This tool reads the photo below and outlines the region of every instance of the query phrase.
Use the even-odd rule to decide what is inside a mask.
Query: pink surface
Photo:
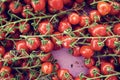
[[[68,53],[68,49],[64,49],[63,47],[63,49],[55,51],[52,52],[53,55],[56,60],[57,58],[59,65],[60,63],[61,68],[63,68],[68,69],[73,76],[76,76],[80,74],[81,73],[85,73],[83,74],[87,73],[87,69],[84,65],[83,61],[83,57],[75,57]],[[70,66],[73,65],[73,67]]]

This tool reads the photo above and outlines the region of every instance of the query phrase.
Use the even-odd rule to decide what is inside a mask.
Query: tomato
[[[5,3],[0,3],[0,14],[1,14],[5,11],[6,7]]]
[[[41,67],[41,69],[44,74],[48,74],[52,73],[53,69],[53,64],[50,62],[44,62]]]
[[[106,41],[106,46],[110,48],[115,48],[116,46],[115,42],[118,42],[118,38],[108,38]]]
[[[54,46],[53,42],[51,40],[47,39],[43,40],[42,41],[42,42],[40,46],[40,49],[45,52],[49,52],[53,50]]]
[[[6,52],[4,56],[3,57],[6,61],[7,63],[11,65],[13,61],[12,60],[12,59],[14,56],[13,57],[14,53],[10,52]]]
[[[44,0],[31,0],[31,4],[34,9],[35,12],[37,12],[45,9],[46,3],[46,1]]]
[[[60,69],[60,65],[57,63],[55,63],[55,69],[56,71]]]
[[[0,32],[0,40],[4,40],[5,38],[5,33],[4,32]]]
[[[0,46],[0,56],[3,56],[5,53],[5,48],[2,46]]]
[[[119,55],[120,53],[120,49],[114,48],[113,51],[115,54]]]
[[[97,7],[97,9],[102,16],[104,16],[110,13],[111,9],[111,7],[109,3],[103,1],[99,1],[101,2],[98,2]]]
[[[90,18],[86,15],[81,15],[80,18],[79,22],[80,21],[79,25],[80,23],[80,26],[83,26],[81,27],[86,26],[91,23]]]
[[[94,51],[92,50],[90,46],[82,46],[80,49],[80,53],[83,57],[88,58],[92,57],[94,55]]]
[[[54,29],[52,24],[47,21],[42,21],[44,22],[40,22],[38,28],[39,33],[44,34],[49,34],[53,33]]]
[[[48,0],[48,5],[52,8],[56,10],[60,10],[64,7],[63,0]]]
[[[26,44],[26,45],[31,51],[35,50],[39,47],[41,43],[39,39],[40,38],[34,37],[30,38],[28,38]]]
[[[89,16],[91,21],[94,22],[99,22],[101,17],[100,13],[96,10],[93,10],[89,12]]]
[[[118,77],[116,76],[112,76],[105,78],[105,80],[118,80]]]
[[[78,57],[76,56],[81,56],[80,51],[80,47],[78,46],[76,46],[71,49],[72,55]]]
[[[23,34],[29,33],[28,32],[30,29],[30,24],[26,22],[23,22],[19,23],[19,31]]]
[[[25,5],[23,8],[22,12],[22,16],[25,18],[29,18],[30,17],[34,15],[32,15],[33,13],[33,8],[29,5]]]
[[[80,37],[82,33],[83,35],[85,31],[81,29],[81,26],[76,26],[74,30],[74,34],[79,37]]]
[[[45,53],[40,53],[39,55],[41,56],[39,57],[42,62],[49,61],[47,60],[51,57],[51,53],[43,54]]]
[[[100,72],[99,68],[95,66],[93,66],[89,69],[88,73],[89,72],[90,77],[94,77],[99,76]]]
[[[12,12],[16,14],[21,13],[23,8],[21,3],[16,1],[12,1],[9,6],[9,8]]]
[[[19,51],[23,50],[28,51],[28,46],[27,48],[26,41],[24,40],[19,40],[21,41],[17,41],[15,45],[16,45],[16,50]]]
[[[93,58],[88,58],[90,59],[84,59],[84,63],[87,68],[92,68],[90,67],[94,66],[95,62]]]
[[[11,34],[13,34],[18,30],[14,27],[18,26],[15,24],[11,24],[5,27],[5,31]]]
[[[81,3],[85,1],[83,0],[76,0],[77,3]]]
[[[61,21],[59,24],[58,28],[59,32],[64,32],[66,30],[71,28],[71,24],[69,22],[65,21]]]
[[[64,37],[63,35],[62,42],[62,46],[65,48],[70,48],[74,46],[75,39],[74,39],[71,37],[67,35],[65,35]]]
[[[88,30],[91,34],[91,35],[95,37],[102,36],[106,36],[107,35],[107,31],[106,27],[103,26],[105,25],[99,24],[98,24],[94,26],[89,28]]]
[[[31,0],[24,0],[24,1],[26,4],[30,4],[31,2]]]
[[[102,63],[101,66],[101,72],[106,75],[106,74],[110,74],[113,73],[114,69],[114,68],[113,64],[106,62],[104,63]]]
[[[63,2],[66,6],[67,3],[67,5],[71,3],[73,1],[71,0],[63,0]]]
[[[5,73],[4,77],[5,75],[6,77],[6,73],[7,75],[11,73],[11,71],[12,71],[10,67],[6,66],[3,66],[0,70],[0,74],[3,73]]]
[[[52,80],[59,80],[59,78],[55,75],[53,75],[52,78]]]
[[[4,63],[0,61],[0,70],[2,68],[3,64]]]
[[[104,43],[100,40],[95,38],[93,39],[92,39],[90,44],[91,48],[95,51],[101,51],[102,47],[103,49]]]
[[[115,1],[111,2],[110,1],[111,9],[110,14],[113,15],[115,15],[119,13],[120,9],[120,4],[117,2],[113,2]]]
[[[80,18],[78,14],[74,12],[70,13],[68,17],[69,23],[73,24],[74,25],[78,24],[80,22],[79,19],[80,21],[79,17]]]
[[[114,25],[113,30],[113,31],[116,35],[120,35],[120,23],[118,23]]]

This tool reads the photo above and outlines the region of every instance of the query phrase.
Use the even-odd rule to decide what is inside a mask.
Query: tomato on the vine
[[[90,77],[94,77],[99,76],[100,72],[99,68],[95,66],[93,66],[89,69],[88,73],[89,72]]]
[[[113,30],[113,31],[116,35],[120,35],[120,23],[118,23],[114,25]]]
[[[110,2],[111,8],[110,14],[113,15],[115,15],[119,13],[120,11],[120,4],[117,2]]]
[[[10,67],[8,66],[3,66],[0,70],[0,74],[5,73],[5,75],[3,76],[9,75],[11,72],[12,71]]]
[[[71,52],[73,56],[81,56],[80,51],[80,47],[78,46],[73,47],[70,51]]]
[[[3,56],[5,53],[5,48],[2,46],[0,46],[0,56]]]
[[[93,65],[94,67],[95,61],[93,58],[87,58],[89,59],[85,59],[84,62],[84,63],[87,68],[91,68]]]
[[[51,56],[51,53],[40,53],[39,55],[41,56],[39,57],[42,62],[48,61]]]
[[[5,3],[0,3],[0,14],[1,14],[5,11],[6,7]]]
[[[118,77],[116,76],[110,76],[106,78],[104,79],[106,80],[118,80]]]

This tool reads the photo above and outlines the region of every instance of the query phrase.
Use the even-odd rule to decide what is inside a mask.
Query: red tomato
[[[40,53],[39,55],[41,56],[39,57],[42,62],[49,61],[47,60],[51,57],[51,53],[43,54],[45,53]]]
[[[1,14],[5,11],[6,7],[5,3],[0,3],[0,14]]]
[[[92,22],[96,22],[100,21],[101,16],[99,12],[97,10],[93,10],[89,12],[89,16]]]
[[[3,64],[4,63],[0,61],[0,70],[2,68]]]
[[[66,30],[71,28],[71,24],[69,22],[65,21],[61,21],[59,24],[58,28],[59,32],[64,32]]]
[[[39,33],[44,34],[49,34],[53,33],[54,29],[52,24],[47,21],[42,21],[44,22],[40,22],[38,28]]]
[[[41,50],[45,52],[49,52],[53,50],[54,46],[53,42],[51,40],[45,39],[44,41],[43,39],[40,47]]]
[[[85,31],[81,29],[81,26],[76,26],[74,30],[74,34],[79,37],[80,37],[82,32],[82,35]]]
[[[93,58],[88,58],[90,59],[86,59],[85,58],[84,63],[87,68],[92,68],[90,67],[94,66],[95,62]]]
[[[76,0],[77,3],[81,3],[85,1],[83,0]]]
[[[75,56],[81,56],[80,51],[80,47],[78,46],[76,46],[72,48],[72,55]]]
[[[94,77],[99,76],[100,72],[99,68],[95,66],[93,66],[89,69],[88,73],[89,72],[90,77]]]
[[[91,48],[95,51],[101,51],[102,47],[103,49],[104,43],[102,45],[102,41],[98,39],[94,38],[96,39],[92,39],[90,44]],[[100,44],[99,45],[99,43],[100,43]]]
[[[98,2],[97,7],[97,9],[102,16],[109,14],[111,10],[111,7],[109,3],[103,1],[99,1],[101,2]]]
[[[115,48],[116,46],[115,42],[118,42],[118,38],[108,38],[106,41],[106,46],[110,48]]]
[[[82,26],[87,26],[87,25],[91,23],[89,22],[91,22],[89,17],[87,15],[84,15],[80,16],[80,21],[79,19],[80,23],[80,26],[84,27]]]
[[[66,6],[66,4],[69,4],[73,1],[71,0],[63,0],[63,2]]]
[[[93,56],[94,55],[94,51],[92,50],[90,46],[82,46],[80,50],[81,55],[86,58],[89,58]]]
[[[31,0],[24,0],[24,1],[26,4],[30,4],[31,2]]]
[[[53,77],[52,75],[52,80],[59,80],[59,79],[55,74]]]
[[[60,10],[64,7],[63,0],[48,0],[48,5],[52,8],[56,10]]]
[[[101,72],[106,75],[112,73],[113,73],[114,69],[114,68],[113,64],[106,62],[104,63],[102,63],[101,66]]]
[[[120,23],[116,23],[118,24],[115,24],[113,28],[113,32],[118,35],[120,35]]]
[[[44,74],[48,74],[52,73],[53,69],[53,64],[50,62],[44,62],[41,67],[41,69]]]
[[[0,46],[0,56],[3,56],[5,53],[5,48],[2,46]]]
[[[31,4],[34,9],[35,12],[37,12],[45,9],[46,3],[46,1],[44,0],[31,0]]]
[[[112,76],[105,78],[105,80],[118,80],[118,77],[116,76]]]
[[[41,43],[39,38],[34,37],[32,38],[28,38],[26,42],[26,45],[31,51],[35,50],[39,47]]]
[[[16,42],[15,46],[16,44],[16,50],[19,51],[23,50],[28,51],[28,46],[27,48],[26,41],[25,40],[21,40],[21,41]]]
[[[23,8],[21,3],[16,1],[12,1],[9,6],[9,8],[12,12],[16,14],[21,13]]]
[[[28,32],[30,29],[30,24],[25,22],[21,22],[20,24],[19,22],[19,31],[23,34],[29,33]]]
[[[5,33],[4,32],[0,32],[0,40],[4,40],[5,38]]]
[[[55,63],[55,69],[56,71],[60,69],[60,65],[57,63]]]
[[[78,24],[80,22],[79,19],[80,21],[79,17],[80,18],[78,14],[74,12],[70,13],[68,17],[69,23],[73,24],[74,25]]]
[[[0,70],[0,74],[5,73],[7,73],[3,76],[9,75],[11,72],[11,68],[7,66],[3,66]]]
[[[112,2],[110,2],[111,8],[110,14],[115,15],[119,13],[120,9],[120,4],[117,2],[110,1]]]

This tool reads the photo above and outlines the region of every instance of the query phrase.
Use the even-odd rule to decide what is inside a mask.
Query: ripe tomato
[[[80,18],[78,14],[74,12],[70,13],[68,17],[69,23],[73,24],[74,25],[78,24],[80,22],[79,19],[80,21],[79,17]]]
[[[19,31],[23,34],[29,33],[28,32],[30,29],[30,24],[25,22],[21,22],[20,24],[19,22]]]
[[[44,62],[41,67],[41,69],[44,74],[48,74],[52,73],[53,69],[53,64],[50,62]]]
[[[108,38],[106,41],[106,46],[110,48],[115,48],[116,46],[115,42],[118,42],[118,38]]]
[[[60,65],[57,63],[54,64],[55,68],[55,72],[56,71],[60,69]]]
[[[111,8],[110,14],[113,15],[115,15],[119,13],[120,9],[120,4],[117,2],[110,1],[112,2],[110,2]]]
[[[30,4],[31,2],[31,0],[24,0],[24,1],[26,4]]]
[[[52,8],[56,10],[60,10],[64,7],[63,0],[48,0],[48,5]]]
[[[46,3],[46,1],[44,0],[31,0],[31,4],[34,9],[35,12],[37,12],[45,9]]]
[[[114,69],[114,68],[113,64],[106,62],[104,63],[102,63],[101,66],[101,72],[106,75],[106,74],[110,74],[113,73]]]
[[[2,46],[0,46],[0,56],[3,56],[5,52],[5,48]]]
[[[65,21],[61,21],[59,24],[58,28],[59,32],[64,32],[66,30],[71,28],[71,24],[69,22]]]
[[[28,18],[32,16],[31,12],[32,14],[33,12],[33,8],[29,5],[25,5],[23,8],[22,12],[22,16],[25,18]]]
[[[93,22],[97,22],[100,21],[101,16],[99,12],[97,10],[93,10],[89,12],[89,16],[91,21]]]
[[[39,47],[41,43],[39,39],[40,38],[34,37],[32,38],[28,38],[26,42],[26,45],[31,51],[35,50]]]
[[[4,40],[5,38],[5,33],[4,32],[0,32],[0,40]]]
[[[83,46],[80,48],[80,52],[83,57],[88,58],[92,57],[94,55],[94,51],[92,50],[90,46]]]
[[[41,56],[39,57],[42,62],[49,61],[47,60],[51,57],[51,53],[45,53],[47,54],[42,53],[38,54]]]
[[[93,66],[89,69],[88,73],[89,72],[90,77],[94,77],[99,76],[100,72],[99,68],[95,66]]]
[[[76,46],[71,49],[72,51],[72,55],[75,56],[81,56],[80,51],[80,47],[78,46]]]
[[[90,44],[91,48],[95,51],[101,51],[102,47],[103,49],[104,43],[101,42],[101,40],[94,38],[96,39],[92,39]],[[99,45],[99,43],[100,43],[100,44]]]
[[[112,76],[105,78],[105,80],[118,80],[118,77],[116,76]]]
[[[85,0],[76,0],[77,3],[81,3]]]
[[[76,26],[74,30],[74,34],[79,37],[81,36],[81,32],[83,35],[85,31],[81,29],[81,26]]]
[[[5,3],[0,3],[0,14],[1,14],[5,11],[6,7]]]
[[[21,3],[16,1],[12,1],[9,6],[9,8],[12,12],[16,14],[21,13],[23,8]]]
[[[93,58],[88,58],[90,59],[86,59],[85,58],[84,63],[87,68],[92,68],[90,67],[94,66],[95,62]]]
[[[53,50],[54,46],[53,42],[51,40],[47,39],[43,40],[42,41],[40,47],[41,50],[45,52],[49,52]]]
[[[6,73],[7,75],[11,73],[11,68],[7,66],[3,66],[0,70],[0,74],[5,73],[4,77],[5,75],[6,77]]]
[[[113,30],[113,31],[116,35],[120,35],[120,23],[118,23],[114,25]]]
[[[39,33],[44,34],[49,34],[53,33],[54,29],[52,24],[47,21],[42,21],[44,22],[40,22],[38,28]]]
[[[98,2],[97,7],[97,9],[102,16],[109,14],[111,10],[111,7],[109,3],[103,1],[99,1],[101,2]]]
[[[0,61],[0,70],[2,68],[3,64],[4,63]]]
[[[19,51],[23,50],[28,51],[28,46],[27,48],[26,41],[25,40],[21,40],[17,42],[16,42],[15,46],[16,44],[16,50]]]
[[[70,4],[72,1],[73,0],[63,0],[63,3],[66,5]]]
[[[59,80],[59,78],[55,75],[53,75],[52,78],[52,80]]]
[[[80,26],[83,26],[81,27],[86,26],[89,24],[91,23],[89,22],[91,22],[89,17],[86,15],[81,15],[80,18],[79,22],[80,20]]]

